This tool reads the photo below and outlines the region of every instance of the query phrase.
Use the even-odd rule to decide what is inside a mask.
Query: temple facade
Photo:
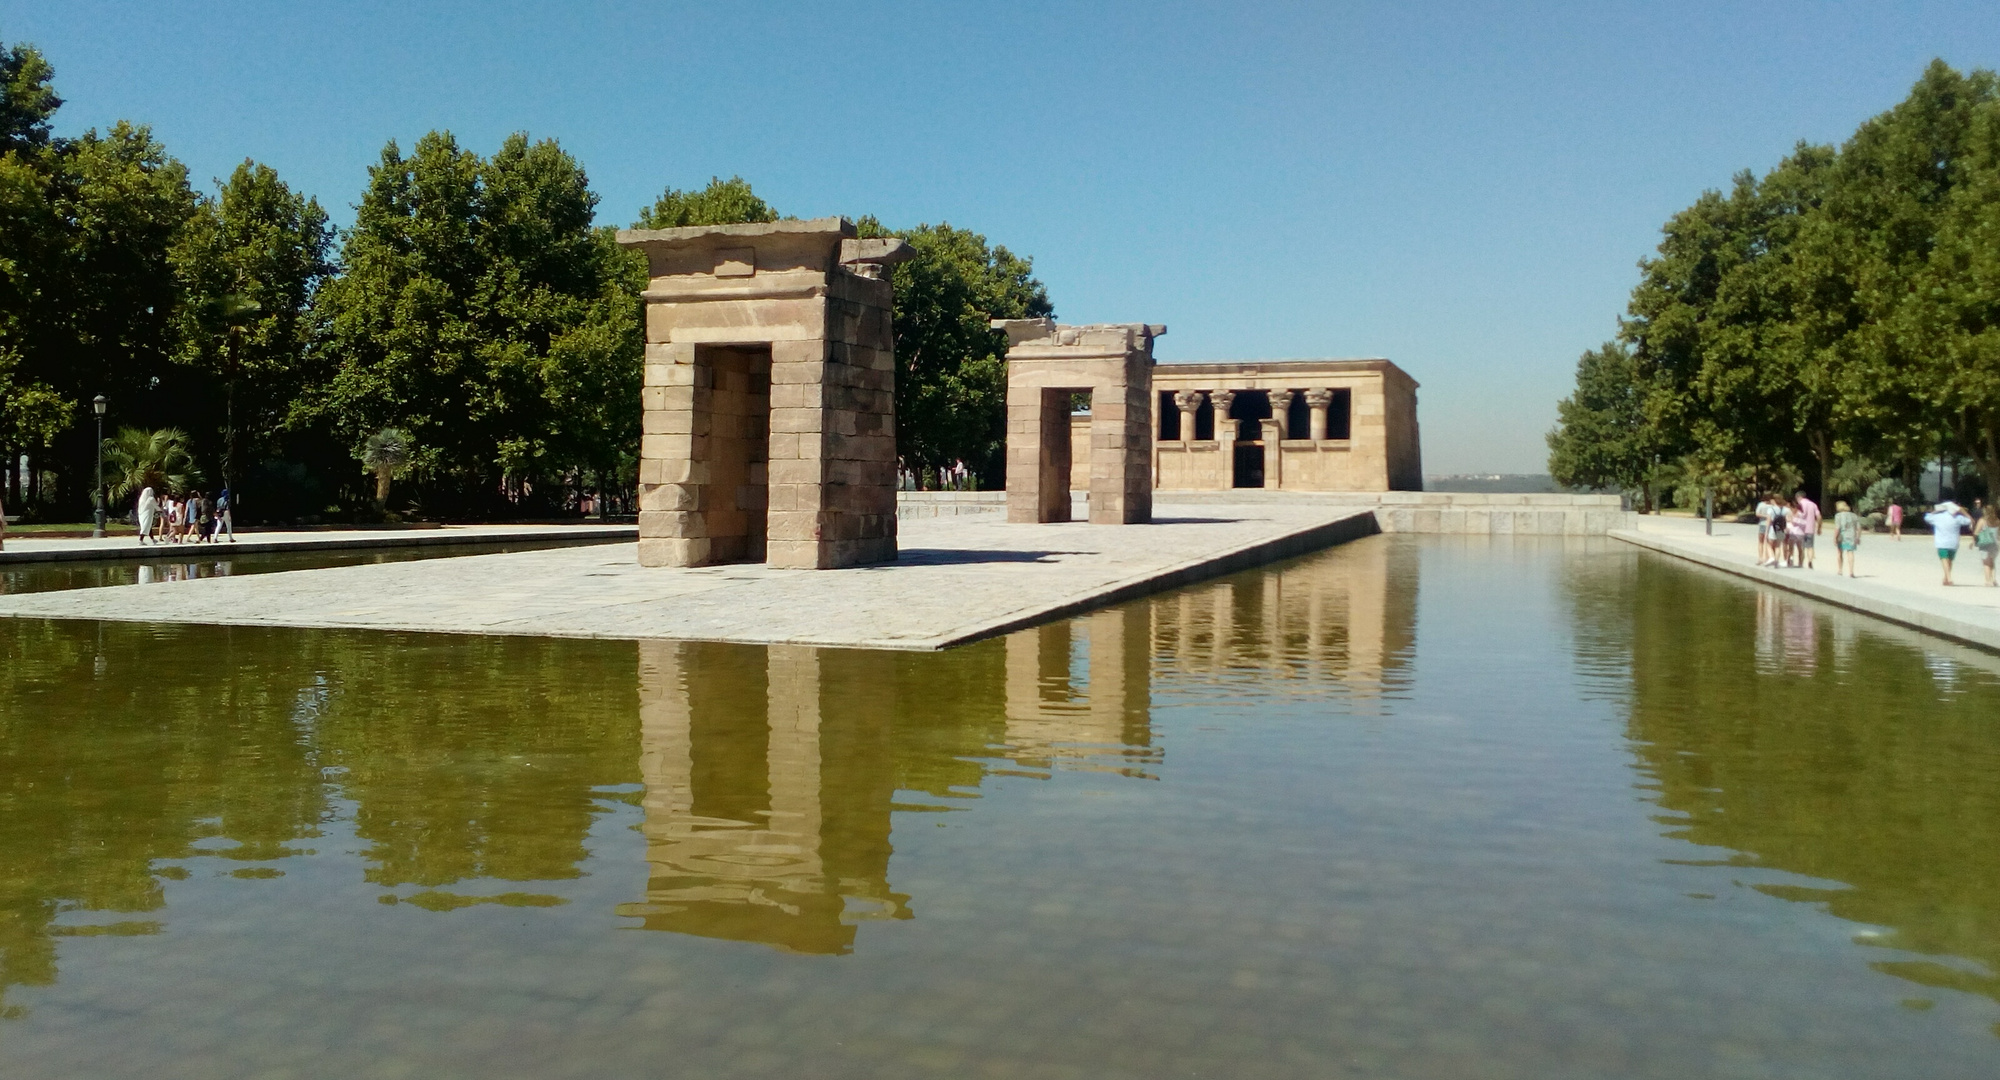
[[[1155,488],[1171,490],[1223,490],[1235,488],[1366,492],[1423,490],[1415,380],[1387,359],[1159,363],[1152,368],[1153,480]],[[1091,417],[1086,413],[1072,417],[1072,441],[1087,446]],[[1089,477],[1078,469],[1071,487],[1087,490]]]

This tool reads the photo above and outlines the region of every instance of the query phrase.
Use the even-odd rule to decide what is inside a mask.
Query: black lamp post
[[[103,422],[107,404],[106,398],[100,394],[95,397],[92,403],[96,421],[97,442],[96,447],[96,483],[93,495],[95,507],[93,537],[102,537],[106,535],[106,511],[104,491],[102,462]]]

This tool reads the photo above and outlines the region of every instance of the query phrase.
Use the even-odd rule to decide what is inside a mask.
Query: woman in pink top
[[[1892,501],[1887,508],[1886,521],[1894,538],[1900,540],[1903,517],[1903,510],[1899,503]]]

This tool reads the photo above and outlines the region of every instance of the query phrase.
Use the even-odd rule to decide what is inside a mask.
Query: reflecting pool
[[[1329,552],[939,654],[0,620],[0,1074],[9,1077],[1991,1077],[2000,1049],[2000,661],[1603,540],[1376,537]]]
[[[148,584],[226,576],[524,551],[574,545],[577,541],[513,541],[477,544],[240,553],[227,544],[182,544],[134,549],[139,558],[115,561],[84,560],[47,563],[0,564],[0,594],[54,591],[117,585]]]

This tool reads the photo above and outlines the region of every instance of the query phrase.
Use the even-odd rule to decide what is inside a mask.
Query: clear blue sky
[[[1834,141],[1899,100],[1934,55],[1962,68],[2000,66],[2000,8],[1993,3],[1178,4],[712,3],[109,3],[0,0],[0,40],[34,42],[56,65],[65,134],[125,118],[146,123],[205,182],[248,156],[269,164],[345,222],[383,143],[446,127],[484,154],[515,129],[557,138],[589,169],[604,220],[625,225],[661,189],[739,173],[787,215],[875,214],[893,226],[950,220],[1032,257],[1062,320],[1167,322],[1162,360],[1384,355],[1419,379],[1426,472],[1542,471],[1545,433],[1580,352],[1606,339],[1664,218],[1742,168],[1767,169],[1798,140]]]

